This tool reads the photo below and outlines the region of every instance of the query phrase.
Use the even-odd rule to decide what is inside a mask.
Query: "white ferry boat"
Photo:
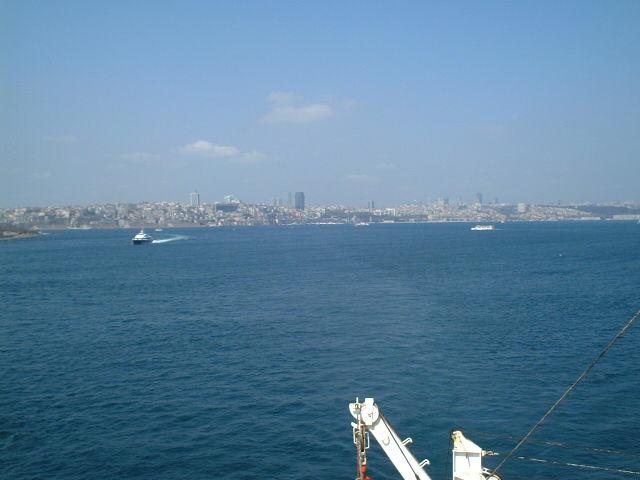
[[[495,227],[492,225],[476,225],[470,228],[472,229],[469,230],[476,231],[482,231],[495,230]]]
[[[134,245],[145,244],[152,243],[153,239],[150,235],[144,232],[144,229],[141,229],[141,231],[133,237],[132,241]]]

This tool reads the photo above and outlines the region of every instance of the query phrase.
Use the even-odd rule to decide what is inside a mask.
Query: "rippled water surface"
[[[14,479],[202,479],[241,478],[298,480],[304,478],[351,479],[356,471],[347,404],[357,396],[373,396],[402,436],[412,436],[417,457],[430,459],[433,479],[444,479],[449,457],[448,433],[452,426],[464,427],[483,448],[504,452],[534,423],[623,324],[640,308],[640,224],[599,223],[506,224],[494,232],[473,232],[464,224],[341,226],[169,230],[153,233],[159,239],[176,239],[144,246],[131,246],[132,231],[63,231],[30,239],[0,242],[0,477]],[[640,324],[632,328],[533,438],[536,442],[553,441],[625,451],[617,454],[529,444],[518,455],[640,471]],[[622,474],[513,460],[503,468],[503,479],[631,478]],[[375,479],[398,478],[381,451],[374,445],[370,451],[370,474]]]

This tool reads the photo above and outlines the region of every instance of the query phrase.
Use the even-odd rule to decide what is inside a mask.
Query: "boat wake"
[[[154,244],[159,244],[171,242],[181,240],[185,240],[189,238],[188,236],[182,235],[174,235],[169,238],[157,239],[156,239],[151,242]]]

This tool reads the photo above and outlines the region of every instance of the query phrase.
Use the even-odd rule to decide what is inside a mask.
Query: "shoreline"
[[[41,235],[42,234],[38,232],[34,232],[32,233],[20,233],[15,235],[5,236],[4,235],[0,237],[0,241],[6,240],[23,239],[36,237]]]
[[[142,228],[146,230],[152,230],[159,228],[166,230],[192,228],[214,229],[219,228],[264,227],[320,226],[355,226],[353,222],[305,222],[301,223],[261,224],[236,224],[218,225],[196,224],[189,223],[168,225],[162,225],[116,226],[111,226],[93,225],[89,228],[73,228],[58,226],[54,227],[44,226],[40,226],[41,231],[88,230],[138,230]],[[511,220],[504,221],[496,220],[426,220],[414,221],[370,222],[369,225],[407,225],[430,224],[497,224],[546,223],[640,223],[638,220],[616,219],[606,219],[590,220],[566,218],[567,219],[543,219]]]

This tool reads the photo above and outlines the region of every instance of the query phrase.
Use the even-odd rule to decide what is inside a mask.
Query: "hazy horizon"
[[[6,205],[0,205],[0,209],[12,210],[22,208],[81,208],[96,205],[157,204],[172,203],[190,206],[190,199],[164,199],[162,200],[115,201],[66,203]],[[629,200],[602,202],[564,202],[558,201],[544,202],[505,202],[501,201],[497,203],[493,200],[483,202],[484,206],[499,205],[506,205],[515,207],[518,203],[524,203],[528,205],[559,207],[600,206],[621,206],[626,205],[630,208],[636,208],[640,206],[640,201]],[[476,203],[472,200],[466,201],[446,197],[437,199],[431,198],[424,200],[411,200],[395,203],[379,203],[374,201],[374,209],[399,207],[403,205],[435,205],[446,198],[449,206],[472,206]],[[305,200],[306,210],[319,207],[339,206],[349,209],[370,209],[370,202],[351,203],[337,202],[310,202],[307,197]],[[269,200],[251,201],[234,197],[235,201],[251,205],[273,205],[273,200],[279,200],[279,206],[287,207],[287,197],[275,197]],[[200,205],[211,205],[225,203],[224,198],[216,199],[207,199],[200,197]],[[293,202],[290,208],[294,209]]]
[[[230,194],[250,203],[269,203],[273,197],[287,200],[287,192],[304,191],[310,204],[366,205],[369,200],[388,205],[446,197],[470,203],[480,191],[486,202],[567,203],[637,201],[640,172],[640,48],[639,44],[640,2],[570,2],[558,4],[550,2],[414,3],[374,6],[362,3],[297,4],[248,2],[217,4],[190,2],[170,4],[109,2],[105,4],[13,2],[2,5],[2,127],[0,135],[0,207],[170,201],[187,202],[189,193],[197,189],[208,204]]]

